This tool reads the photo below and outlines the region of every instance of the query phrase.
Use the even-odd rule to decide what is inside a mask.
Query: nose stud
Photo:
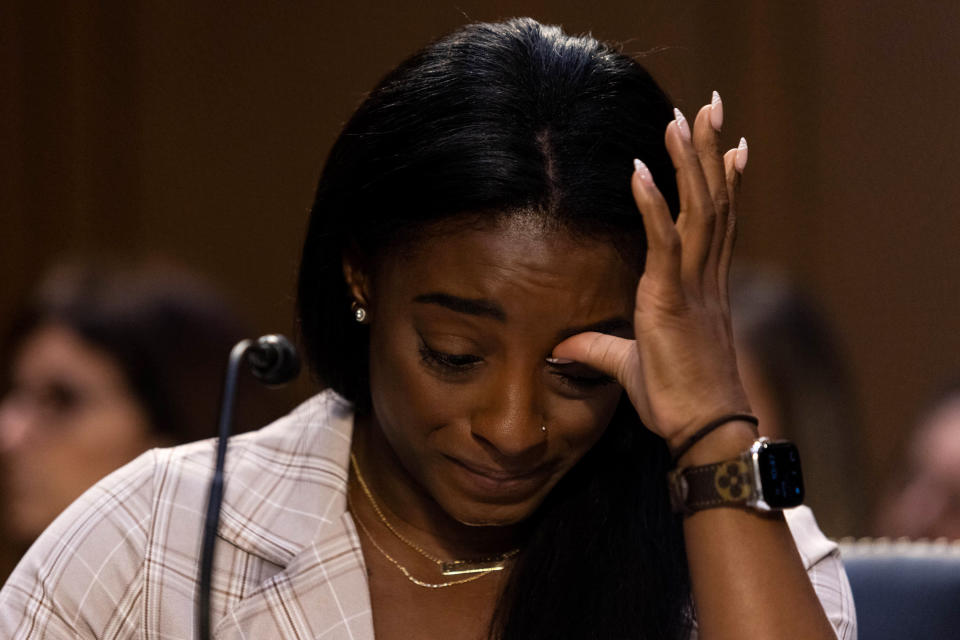
[[[545,424],[542,424],[541,426],[541,430],[543,433],[547,433],[547,428]]]

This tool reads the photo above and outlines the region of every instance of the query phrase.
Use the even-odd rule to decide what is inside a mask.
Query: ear
[[[367,306],[371,298],[370,293],[370,282],[369,271],[364,261],[361,260],[359,252],[352,250],[344,250],[342,258],[342,266],[344,278],[352,298],[358,303],[363,306]]]

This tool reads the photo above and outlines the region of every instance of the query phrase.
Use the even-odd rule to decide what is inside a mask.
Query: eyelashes
[[[426,366],[443,378],[455,380],[469,373],[483,362],[483,358],[472,354],[454,354],[441,351],[431,348],[421,336],[419,348],[421,360]],[[581,390],[587,390],[615,383],[615,379],[580,364],[572,363],[559,365],[549,364],[548,368],[551,375],[555,376],[561,384]]]
[[[429,347],[421,338],[419,350],[422,361],[432,368],[436,368],[444,371],[448,373],[458,373],[465,372],[471,369],[482,361],[480,357],[468,354],[451,354],[435,350]]]
[[[576,375],[573,373],[566,373],[556,372],[555,374],[563,380],[580,388],[594,388],[613,384],[617,381],[613,378],[604,374],[596,373],[585,375]],[[567,365],[558,365],[561,366],[569,366]],[[557,365],[552,366],[557,367]]]

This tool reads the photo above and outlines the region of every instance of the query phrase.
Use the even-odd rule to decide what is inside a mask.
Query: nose
[[[534,456],[545,446],[547,435],[542,407],[542,390],[534,373],[520,371],[513,374],[508,374],[493,382],[484,391],[484,401],[472,417],[471,428],[473,436],[492,448],[495,455],[514,459]]]

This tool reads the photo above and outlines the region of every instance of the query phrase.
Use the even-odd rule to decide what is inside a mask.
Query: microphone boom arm
[[[209,485],[207,506],[202,539],[197,620],[198,635],[201,640],[210,640],[210,613],[213,559],[224,488],[223,477],[228,440],[232,429],[234,403],[237,379],[241,365],[246,359],[252,368],[254,375],[264,383],[271,386],[285,383],[297,375],[300,367],[296,351],[288,339],[280,335],[272,334],[259,338],[256,342],[246,339],[237,343],[230,352],[224,383],[219,418],[215,469]]]

